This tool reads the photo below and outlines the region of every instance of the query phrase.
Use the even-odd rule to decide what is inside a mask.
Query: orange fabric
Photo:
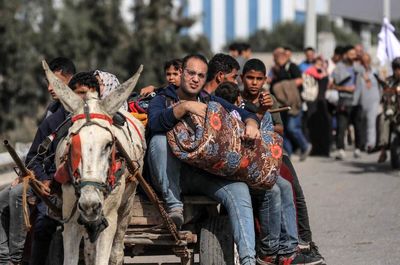
[[[131,116],[132,115],[141,122],[142,122],[143,125],[146,126],[148,121],[148,118],[146,113],[143,113],[131,112]]]

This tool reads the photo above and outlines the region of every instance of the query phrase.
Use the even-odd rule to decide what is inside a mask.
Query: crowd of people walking
[[[285,136],[284,147],[290,156],[296,149],[302,162],[309,154],[319,156],[330,156],[341,160],[346,158],[345,149],[353,149],[354,158],[359,158],[363,152],[368,153],[381,151],[378,162],[383,162],[387,160],[386,150],[390,141],[390,124],[396,112],[393,94],[393,89],[399,85],[399,68],[400,58],[396,58],[392,64],[393,75],[389,76],[385,82],[378,70],[373,67],[371,55],[364,50],[362,45],[337,46],[331,58],[324,58],[316,52],[314,48],[308,47],[304,49],[304,59],[296,64],[292,57],[292,50],[287,47],[277,47],[273,52],[273,66],[269,69],[264,89],[276,97],[280,105],[292,107],[289,111],[281,113],[285,129],[284,138]],[[237,56],[238,52],[233,52],[233,47],[241,46],[237,44],[230,46],[231,55]]]

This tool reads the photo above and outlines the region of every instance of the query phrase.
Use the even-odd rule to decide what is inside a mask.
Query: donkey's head
[[[143,67],[141,65],[136,74],[124,83],[118,86],[110,95],[105,98],[100,100],[96,93],[88,92],[85,97],[81,97],[64,84],[53,74],[43,60],[43,67],[46,73],[48,79],[59,99],[67,111],[71,112],[73,125],[69,130],[65,167],[71,182],[75,186],[75,190],[78,197],[78,209],[83,220],[87,222],[96,222],[102,214],[102,210],[105,198],[114,186],[116,165],[115,154],[116,152],[114,127],[112,125],[112,118],[131,93],[136,84]]]

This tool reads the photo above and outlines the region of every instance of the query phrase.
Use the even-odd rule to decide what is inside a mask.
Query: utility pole
[[[390,0],[383,0],[383,17],[386,17],[389,21],[390,23]]]
[[[306,0],[306,15],[305,28],[304,43],[304,47],[308,47],[310,46],[316,49],[316,37],[317,33],[316,24],[317,24],[315,6],[315,0]]]

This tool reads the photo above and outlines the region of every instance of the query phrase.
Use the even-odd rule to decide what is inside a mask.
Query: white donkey
[[[70,180],[62,185],[63,199],[62,213],[65,221],[63,234],[64,252],[64,265],[78,265],[80,241],[84,237],[85,255],[85,265],[94,265],[123,264],[124,235],[130,220],[132,208],[137,182],[125,182],[129,174],[125,167],[120,165],[115,142],[119,141],[129,155],[132,160],[138,162],[138,170],[142,171],[144,153],[146,148],[143,125],[127,112],[122,113],[127,119],[123,126],[113,125],[112,118],[133,90],[142,70],[142,65],[135,75],[121,85],[106,98],[99,100],[95,93],[89,93],[84,101],[59,80],[49,69],[47,63],[42,63],[49,81],[66,110],[72,113],[72,124],[66,137],[61,141],[57,149],[56,162],[58,170],[64,166]],[[118,177],[116,171],[119,167],[123,174]]]

